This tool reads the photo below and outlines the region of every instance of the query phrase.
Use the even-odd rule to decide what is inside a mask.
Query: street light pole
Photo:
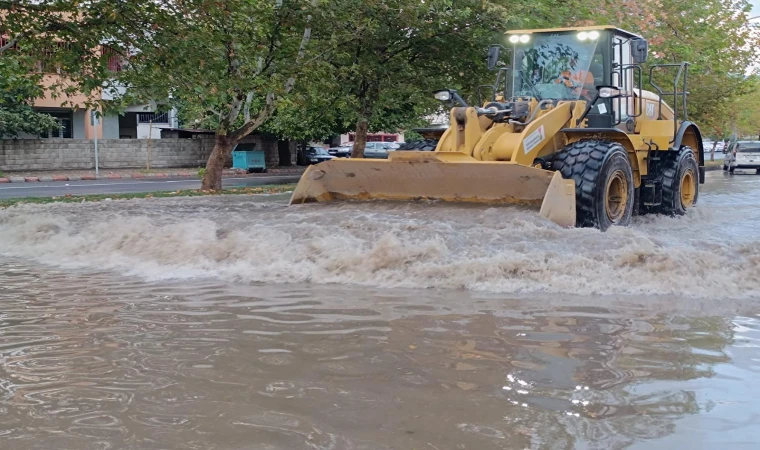
[[[91,122],[93,126],[94,136],[94,142],[95,164],[95,173],[97,177],[99,174],[98,147],[98,130],[97,125],[99,125],[99,119],[95,110],[91,111]]]

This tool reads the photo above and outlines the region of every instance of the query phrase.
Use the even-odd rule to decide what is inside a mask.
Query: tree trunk
[[[361,88],[358,97],[360,102],[359,115],[356,126],[354,144],[352,149],[351,158],[364,158],[365,151],[370,118],[372,114],[375,103],[379,97],[379,82],[371,80],[364,80],[361,84]]]
[[[368,129],[368,125],[369,121],[366,117],[360,117],[357,123],[355,133],[355,139],[354,144],[352,149],[351,158],[364,158],[364,154],[367,140]]]
[[[292,156],[290,150],[290,140],[278,140],[278,158],[280,166],[292,166]]]
[[[714,141],[711,151],[710,161],[714,161],[716,146],[717,148],[718,140]]]
[[[309,165],[309,162],[306,158],[306,153],[305,155],[307,145],[306,141],[299,141],[297,145],[297,166],[305,166]]]
[[[226,135],[216,135],[215,145],[207,161],[206,170],[202,180],[202,190],[207,190],[218,191],[222,189],[222,179],[224,167],[228,156],[231,152],[234,145],[234,139]]]

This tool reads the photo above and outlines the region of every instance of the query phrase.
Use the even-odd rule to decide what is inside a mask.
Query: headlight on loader
[[[600,34],[598,31],[594,30],[587,32],[586,31],[582,31],[577,34],[577,38],[581,41],[591,40],[595,40],[599,38]]]

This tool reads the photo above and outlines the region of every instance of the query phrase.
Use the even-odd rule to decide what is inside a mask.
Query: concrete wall
[[[131,139],[99,139],[99,164],[101,169],[130,168],[146,168],[150,152],[150,168],[185,167],[200,167],[204,166],[214,146],[214,135],[199,135],[189,139],[169,138],[150,140],[150,151],[147,140]],[[0,140],[0,170],[8,172],[17,171],[41,170],[94,169],[94,144],[92,140],[78,139],[17,139],[15,140]],[[280,166],[277,139],[258,136],[250,136],[243,140],[243,144],[254,144],[254,149],[264,149],[266,156],[267,167]],[[290,143],[291,163],[295,163],[296,144]],[[231,167],[231,157],[227,165]]]

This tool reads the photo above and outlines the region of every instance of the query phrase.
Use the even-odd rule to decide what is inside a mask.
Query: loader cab
[[[568,101],[584,100],[589,104],[585,123],[587,128],[618,128],[628,133],[634,132],[634,119],[638,113],[634,99],[634,90],[641,87],[641,65],[646,59],[648,46],[642,37],[620,29],[608,26],[589,27],[543,30],[511,31],[507,33],[507,40],[512,49],[511,72],[505,89],[514,98],[533,98],[537,100]]]

